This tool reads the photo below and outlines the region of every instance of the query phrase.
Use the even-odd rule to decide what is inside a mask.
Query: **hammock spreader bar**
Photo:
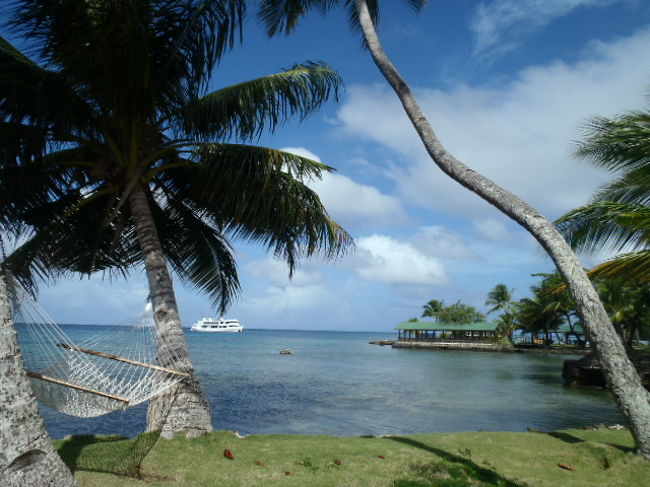
[[[130,401],[127,397],[107,393],[75,384],[70,382],[58,379],[42,374],[26,370],[27,376],[56,384],[85,392],[108,398],[114,400],[123,402],[128,404]]]
[[[141,362],[111,354],[84,348],[64,343],[57,343],[60,347],[84,353],[101,357],[126,363],[133,365],[159,370],[169,374],[181,376],[190,377],[190,373],[182,372],[152,364]]]

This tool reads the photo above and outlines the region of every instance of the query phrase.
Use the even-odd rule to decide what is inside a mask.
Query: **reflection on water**
[[[446,351],[418,351],[368,345],[370,339],[392,338],[392,334],[248,330],[241,334],[213,334],[187,333],[191,357],[212,406],[215,428],[237,430],[243,433],[303,433],[347,436],[478,430],[500,430],[523,431],[528,426],[548,430],[603,423],[621,423],[623,419],[607,391],[566,387],[560,377],[562,361],[568,356],[551,355]],[[43,408],[49,432],[56,438],[72,433],[106,433],[132,435],[144,429],[146,408],[138,407],[133,410],[88,420],[80,420]],[[94,327],[66,327],[66,332],[80,338],[94,331]],[[293,349],[293,355],[282,355],[278,352],[286,348]]]

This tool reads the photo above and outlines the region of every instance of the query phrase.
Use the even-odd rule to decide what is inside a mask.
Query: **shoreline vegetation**
[[[219,431],[191,440],[181,437],[158,441],[140,465],[138,478],[85,470],[89,465],[96,470],[102,470],[102,460],[133,449],[133,439],[119,439],[95,436],[73,437],[53,441],[60,455],[73,472],[80,487],[132,487],[213,486],[297,486],[332,487],[344,485],[354,487],[481,487],[485,486],[516,487],[642,486],[650,476],[650,463],[635,455],[633,438],[627,429],[601,426],[596,428],[545,432],[533,429],[528,432],[487,432],[483,431],[372,437],[340,437],[301,435],[251,435],[243,438],[235,432]]]

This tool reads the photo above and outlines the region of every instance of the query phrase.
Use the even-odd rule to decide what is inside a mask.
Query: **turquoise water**
[[[603,423],[622,423],[623,419],[607,390],[565,387],[560,376],[562,361],[569,356],[526,354],[404,350],[367,344],[369,340],[393,338],[393,334],[375,333],[247,330],[240,334],[186,333],[192,360],[211,404],[215,429],[239,430],[242,434],[265,433],[325,434],[343,436],[486,430],[524,431],[528,427],[550,430]],[[134,435],[144,428],[146,408],[142,407],[90,419],[72,418],[42,406],[42,412],[52,437],[89,433]],[[65,331],[73,338],[81,339],[99,329],[92,326],[66,326]],[[293,355],[280,355],[279,351],[286,348],[293,349]]]

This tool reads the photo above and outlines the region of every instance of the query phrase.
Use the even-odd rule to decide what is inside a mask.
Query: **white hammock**
[[[61,326],[55,323],[20,284],[14,281],[12,285],[14,290],[12,307],[20,344],[28,373],[36,397],[49,406],[67,414],[80,417],[94,417],[135,406],[151,399],[172,387],[189,375],[167,367],[177,362],[171,356],[160,357],[157,345],[156,326],[149,306],[135,324],[109,327],[85,327],[88,337],[74,343]]]

